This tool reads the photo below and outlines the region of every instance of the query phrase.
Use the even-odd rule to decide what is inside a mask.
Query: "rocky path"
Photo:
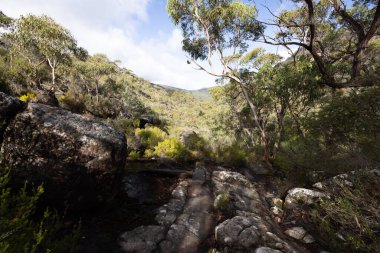
[[[172,199],[166,204],[158,209],[155,220],[157,224],[146,226],[141,226],[131,231],[126,232],[120,236],[120,245],[123,252],[182,252],[186,253],[197,252],[253,252],[257,253],[302,252],[308,252],[304,246],[289,236],[284,234],[265,200],[259,195],[254,184],[249,181],[246,177],[236,172],[228,171],[222,168],[212,171],[202,168],[196,168],[192,178],[181,182],[172,192]],[[217,217],[227,217],[218,224]],[[205,244],[206,240],[214,242],[211,244]]]

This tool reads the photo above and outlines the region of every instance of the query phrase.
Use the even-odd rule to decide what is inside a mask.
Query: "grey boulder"
[[[121,179],[120,175],[125,164],[126,141],[122,134],[105,124],[59,108],[41,104],[29,103],[28,108],[11,120],[4,133],[1,150],[2,164],[10,168],[12,183],[20,186],[26,180],[35,185],[43,184],[45,191],[43,199],[51,203],[62,205],[68,204],[70,209],[87,209],[111,199],[116,193]]]

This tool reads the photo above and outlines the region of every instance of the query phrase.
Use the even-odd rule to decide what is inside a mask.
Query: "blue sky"
[[[186,55],[181,49],[182,34],[180,30],[172,24],[166,12],[166,0],[59,0],[1,0],[1,10],[8,15],[15,18],[29,13],[49,15],[59,23],[70,30],[77,40],[79,45],[87,49],[91,54],[98,53],[105,53],[113,60],[120,60],[122,66],[128,68],[138,75],[152,82],[187,89],[198,89],[215,85],[214,78],[203,72],[194,69],[186,63]],[[269,7],[274,13],[289,5],[288,0],[256,0],[260,20],[266,20],[271,17],[263,6]],[[282,48],[272,47],[261,44],[259,45],[270,51],[286,55],[286,50]]]

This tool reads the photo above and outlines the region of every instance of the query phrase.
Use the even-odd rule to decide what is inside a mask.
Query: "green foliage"
[[[13,43],[11,49],[12,52],[28,60],[28,62],[32,64],[32,68],[35,68],[42,64],[46,61],[51,69],[53,89],[55,87],[55,70],[59,64],[64,63],[68,64],[71,60],[70,56],[76,47],[76,42],[68,30],[61,26],[52,19],[45,15],[40,16],[30,15],[22,17],[16,21],[14,32],[10,34]]]
[[[379,115],[380,105],[378,101],[379,91],[378,87],[374,87],[358,92],[352,92],[337,94],[320,99],[317,104],[318,108],[308,113],[307,118],[303,113],[299,119],[301,125],[297,128],[287,126],[285,140],[282,145],[283,149],[280,155],[281,157],[275,161],[277,167],[282,168],[289,172],[306,175],[311,171],[322,171],[328,175],[332,175],[343,172],[358,169],[376,164],[379,160],[380,145],[378,133],[380,119]]]
[[[184,146],[177,138],[173,137],[166,139],[163,141],[158,143],[156,147],[154,149],[154,155],[159,156],[157,157],[175,160],[184,159],[187,153],[187,151]]]
[[[140,154],[135,150],[133,150],[129,153],[128,158],[132,160],[136,160],[140,158]]]
[[[36,206],[38,200],[44,191],[42,186],[37,187],[35,191],[30,194],[26,189],[28,183],[18,192],[14,192],[7,187],[9,179],[8,174],[2,174],[0,178],[0,252],[8,253],[31,252],[74,252],[76,243],[79,238],[79,229],[75,228],[72,233],[67,233],[62,234],[63,222],[58,218],[58,214],[46,210],[41,217],[38,214],[36,217]]]
[[[259,36],[260,32],[263,28],[255,19],[257,12],[255,6],[236,1],[207,1],[169,0],[167,4],[167,10],[174,23],[181,26],[184,37],[183,44],[183,49],[190,54],[193,59],[210,59],[210,54],[214,53],[218,49],[224,50],[230,48],[238,47],[238,51],[243,51],[247,48],[246,40],[254,40]]]
[[[7,16],[1,11],[0,12],[0,26],[1,28],[8,27],[12,24],[13,20],[13,19]]]
[[[227,211],[230,203],[230,201],[228,196],[229,195],[224,192],[223,192],[217,197],[216,206],[217,210],[222,211]]]
[[[160,128],[153,126],[149,126],[144,129],[140,129],[140,128],[135,129],[135,134],[137,138],[138,138],[143,146],[147,148],[153,149],[158,143],[162,141],[167,137],[167,133],[160,129]]]
[[[353,92],[346,95],[336,96],[332,98],[330,102],[325,103],[319,111],[315,112],[309,123],[310,128],[314,136],[318,136],[320,140],[324,141],[325,145],[331,148],[337,148],[342,150],[353,149],[372,159],[377,160],[380,149],[379,133],[378,130],[380,126],[380,101],[379,103],[380,90],[378,87],[374,87],[358,93]]]
[[[58,97],[58,101],[60,102],[62,107],[76,113],[82,113],[84,112],[86,107],[85,104],[85,98],[79,94],[67,93],[64,95],[60,95],[62,96]]]
[[[378,211],[379,201],[378,195],[379,179],[375,172],[366,171],[364,172],[356,172],[355,175],[350,174],[350,178],[353,183],[352,188],[343,184],[337,184],[328,190],[333,193],[334,198],[330,200],[323,200],[312,214],[314,224],[318,224],[317,228],[323,242],[327,244],[333,252],[377,252],[377,245],[380,241],[376,233],[380,220],[380,215]],[[345,239],[338,238],[338,234]]]
[[[246,166],[248,163],[248,159],[252,157],[246,152],[246,150],[241,147],[237,144],[235,142],[235,144],[218,147],[218,149],[215,153],[215,154],[217,161],[222,162],[227,165],[234,166]]]

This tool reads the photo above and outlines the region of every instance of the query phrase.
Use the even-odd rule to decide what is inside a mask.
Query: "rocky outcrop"
[[[286,230],[285,233],[287,235],[298,240],[301,240],[306,243],[312,243],[315,241],[313,237],[309,234],[307,232],[303,227],[293,227],[291,228]]]
[[[183,253],[202,252],[218,252],[228,253],[232,252],[263,253],[286,253],[309,252],[304,246],[309,238],[306,231],[298,242],[291,236],[285,234],[282,227],[273,219],[269,208],[257,190],[256,186],[240,173],[228,171],[221,167],[212,172],[202,168],[195,169],[191,180],[183,181],[173,190],[171,200],[165,205],[158,209],[156,218],[157,224],[146,227],[139,227],[120,236],[120,244],[123,252],[179,252]],[[274,201],[277,206],[282,206],[282,200]],[[225,217],[218,225],[216,217]]]
[[[120,245],[122,249],[126,252],[153,252],[156,248],[158,243],[164,239],[165,233],[165,227],[161,226],[140,226],[134,230],[124,233],[120,238]]]
[[[217,248],[221,250],[220,252],[309,252],[301,245],[295,244],[283,233],[281,228],[270,215],[270,211],[265,202],[261,197],[256,188],[246,177],[236,172],[222,170],[213,172],[212,179],[215,195],[224,194],[229,204],[229,208],[226,212],[233,216],[233,217],[224,221],[215,228],[215,238],[217,242]],[[270,248],[264,246],[271,246]]]
[[[311,204],[320,199],[329,197],[327,194],[317,191],[304,188],[294,188],[290,190],[289,190],[287,195],[285,199],[284,206],[286,208],[292,208],[298,205],[303,204]]]
[[[8,120],[13,117],[19,112],[25,108],[26,106],[27,105],[18,99],[5,94],[5,93],[0,92],[0,121],[3,121]]]
[[[181,252],[194,253],[199,252],[198,248],[203,241],[208,237],[213,225],[213,214],[212,205],[213,201],[210,189],[206,181],[208,176],[206,170],[202,168],[197,168],[194,172],[191,184],[188,188],[187,196],[187,200],[182,212],[177,218],[174,223],[170,226],[165,240],[160,243],[160,252]]]
[[[2,142],[4,130],[9,122],[15,115],[26,107],[26,104],[19,100],[19,99],[9,96],[4,93],[0,92],[0,143]]]
[[[30,103],[28,108],[11,120],[4,133],[4,139],[1,149],[2,163],[11,168],[11,177],[15,185],[21,185],[25,179],[36,185],[43,183],[45,190],[44,198],[50,202],[63,205],[67,201],[69,208],[80,209],[86,209],[110,199],[115,193],[120,179],[119,175],[125,164],[125,154],[126,146],[125,137],[120,133],[107,125],[70,112],[62,109],[42,104]]]
[[[139,227],[120,236],[120,245],[123,252],[171,252],[194,253],[199,252],[199,248],[202,243],[209,235],[213,226],[213,218],[212,205],[213,201],[210,189],[207,180],[208,176],[206,170],[202,168],[199,168],[194,171],[192,179],[180,182],[178,186],[172,191],[172,198],[169,202],[158,209],[157,213],[156,220],[159,225],[155,225],[147,227]],[[139,245],[143,245],[142,240],[145,242],[144,247]]]

